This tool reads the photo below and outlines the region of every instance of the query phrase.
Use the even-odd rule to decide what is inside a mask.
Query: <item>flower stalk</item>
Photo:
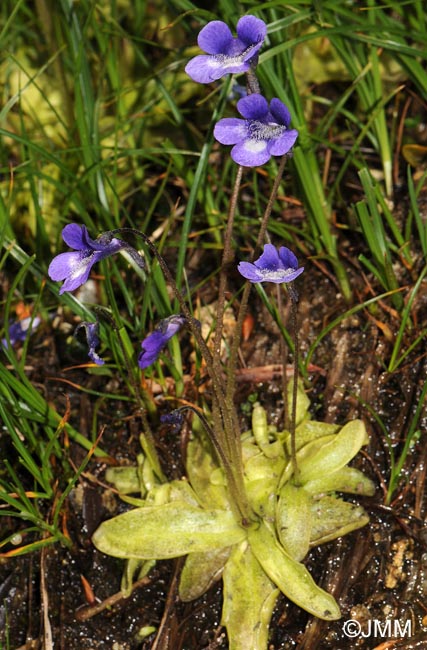
[[[234,396],[237,358],[238,352],[240,346],[244,320],[247,312],[248,301],[251,287],[249,280],[245,285],[240,303],[235,332],[232,342],[230,352],[230,356],[227,368],[227,383],[226,398],[228,402],[232,401]],[[256,250],[261,247],[265,237],[269,220],[278,192],[283,175],[287,159],[285,154],[281,159],[272,189],[263,215],[258,233],[256,244],[251,256],[253,260]]]
[[[288,287],[291,304],[291,328],[293,335],[294,346],[293,355],[293,362],[294,368],[292,390],[292,399],[290,423],[291,460],[295,484],[299,486],[299,473],[297,461],[296,438],[296,420],[297,406],[298,384],[299,347],[298,316],[298,293],[291,282]]]

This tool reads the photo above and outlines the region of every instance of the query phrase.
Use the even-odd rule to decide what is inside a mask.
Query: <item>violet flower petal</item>
[[[77,251],[75,252],[68,252],[57,255],[51,262],[48,269],[48,274],[51,279],[55,281],[60,281],[65,279],[69,276],[74,275],[76,271],[80,269],[82,261],[85,257],[83,251]],[[90,262],[90,256],[86,256],[86,260]]]
[[[268,243],[264,245],[263,252],[259,258],[254,262],[255,266],[264,269],[270,269],[275,270],[279,267],[280,263],[280,259],[279,254],[276,248],[273,244]]]
[[[143,350],[140,354],[138,360],[138,364],[141,369],[145,369],[154,363],[159,357],[160,353],[167,343],[168,339],[165,335],[158,331],[154,331],[145,338],[141,345]]]
[[[75,329],[74,334],[75,336],[79,330],[83,328],[85,331],[88,347],[88,355],[91,360],[97,365],[102,365],[106,362],[97,354],[96,349],[99,345],[100,341],[98,335],[99,330],[99,326],[98,322],[88,322],[84,321],[79,323]]]
[[[291,121],[291,117],[290,112],[287,106],[283,102],[276,98],[273,98],[270,102],[270,111],[275,121],[288,127],[289,127]]]
[[[85,250],[88,246],[87,238],[88,234],[86,227],[78,224],[70,223],[63,228],[62,233],[62,237],[65,243],[71,248],[78,250]]]
[[[263,21],[252,16],[247,16],[240,19],[237,26],[238,34],[237,38],[233,36],[228,26],[221,21],[213,21],[207,24],[200,32],[198,38],[198,46],[208,54],[199,55],[190,60],[185,67],[186,73],[194,80],[200,83],[209,83],[231,73],[237,74],[248,71],[252,61],[261,47],[266,33],[266,26]]]
[[[98,323],[96,322],[94,323],[87,323],[86,328],[87,342],[89,347],[88,354],[89,358],[97,365],[102,365],[106,362],[97,354],[96,349],[100,343],[98,335],[99,327]]]
[[[88,280],[92,267],[98,260],[95,252],[93,252],[85,257],[80,254],[80,260],[76,260],[76,253],[65,253],[68,257],[66,264],[69,271],[65,277],[64,275],[64,282],[62,286],[59,290],[59,294],[61,295],[65,292],[70,292],[75,290],[84,284]]]
[[[231,65],[232,69],[226,69],[230,64],[220,60],[208,55],[198,55],[188,62],[185,68],[186,73],[195,81],[199,83],[210,83],[220,78],[229,72],[231,73],[244,72],[248,65],[243,63],[239,64],[233,63]]]
[[[243,261],[238,264],[238,270],[241,275],[246,279],[252,282],[262,282],[262,272],[252,263]]]
[[[297,139],[298,135],[298,131],[291,129],[293,130],[286,131],[276,140],[271,141],[269,144],[269,151],[271,155],[277,156],[281,156],[287,153],[291,150]]]
[[[273,99],[269,107],[267,100],[261,94],[253,93],[239,100],[237,106],[240,113],[245,119],[239,122],[237,118],[223,118],[216,125],[214,129],[214,137],[223,144],[234,144],[231,154],[232,159],[237,163],[243,166],[254,167],[266,163],[272,155],[279,156],[287,154],[292,148],[298,136],[298,131],[288,128],[290,121],[289,109],[277,98]]]
[[[247,15],[239,19],[236,28],[238,38],[246,45],[255,44],[259,46],[258,49],[261,47],[267,32],[267,27],[263,20],[251,15]]]
[[[270,159],[271,155],[268,149],[268,142],[264,140],[247,139],[236,144],[231,151],[231,157],[237,164],[248,167],[256,167],[265,164]]]
[[[237,104],[237,108],[240,114],[245,118],[249,120],[259,120],[264,118],[268,113],[268,102],[261,94],[253,93],[239,100]]]
[[[293,268],[298,269],[298,262],[296,257],[294,253],[289,249],[285,247],[280,247],[278,254],[280,261],[281,265],[285,268]]]
[[[221,144],[228,145],[233,145],[244,139],[247,135],[247,130],[245,121],[238,118],[223,118],[214,126],[214,136]]]
[[[168,413],[160,416],[160,421],[164,424],[168,424],[172,426],[172,431],[175,433],[179,433],[183,425],[184,421],[184,414],[178,408]]]
[[[36,316],[29,316],[19,320],[15,321],[10,324],[8,332],[9,336],[9,341],[12,346],[19,341],[25,341],[28,335],[31,333],[40,325],[41,321],[40,317]],[[6,338],[2,338],[1,342],[6,349],[8,346],[8,342]],[[31,332],[28,330],[31,324]]]
[[[141,346],[143,351],[139,354],[138,365],[142,370],[153,364],[158,358],[162,350],[168,342],[182,327],[186,320],[184,316],[180,314],[175,314],[160,321],[155,330],[142,341]]]
[[[227,52],[228,49],[233,40],[233,36],[229,27],[223,21],[210,21],[200,32],[197,41],[200,48],[202,50],[208,54],[213,55]]]
[[[260,282],[270,282],[278,284],[294,281],[304,270],[304,267],[298,267],[298,262],[296,256],[289,249],[282,247],[278,250],[271,244],[265,244],[262,255],[254,263],[246,262],[240,262],[238,266],[238,270],[242,276],[251,282],[255,283]]]
[[[65,243],[71,248],[78,250],[99,249],[104,251],[105,245],[100,244],[91,238],[86,227],[82,225],[72,223],[65,226],[62,231],[62,237]]]
[[[104,233],[94,240],[90,237],[86,227],[75,224],[69,224],[62,230],[63,241],[76,250],[60,254],[51,261],[48,270],[49,277],[55,281],[65,280],[59,291],[60,295],[66,291],[73,291],[86,282],[89,276],[92,266],[97,262],[123,249],[130,250],[130,246],[122,240],[112,237],[112,233],[108,232]]]

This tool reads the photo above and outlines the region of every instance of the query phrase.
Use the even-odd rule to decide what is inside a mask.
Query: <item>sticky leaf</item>
[[[246,542],[234,547],[231,556],[226,565],[223,573],[224,595],[224,600],[222,616],[222,623],[227,629],[230,650],[264,650],[268,643],[268,630],[274,605],[279,592],[262,568]]]
[[[327,475],[340,469],[346,465],[358,452],[362,445],[366,444],[368,440],[364,423],[360,420],[353,420],[345,425],[330,441],[320,447],[317,452],[308,456],[302,461],[298,459],[299,479],[302,484],[314,479]]]
[[[335,491],[362,495],[367,496],[373,496],[375,492],[375,484],[359,470],[355,468],[346,466],[334,472],[314,479],[305,483],[304,488],[306,491],[313,495]]]
[[[291,601],[317,617],[326,620],[334,620],[339,619],[341,615],[340,610],[333,596],[317,586],[312,577],[304,565],[296,561],[287,554],[265,522],[262,522],[257,529],[249,529],[248,538],[252,551],[267,575]]]
[[[180,578],[179,591],[180,599],[185,602],[191,601],[199,597],[205,593],[213,583],[221,577],[222,571],[231,553],[231,547],[227,547],[201,553],[192,553],[187,556]]]
[[[311,545],[315,545],[327,542],[342,536],[367,524],[370,519],[362,507],[341,500],[334,497],[326,496],[318,500],[313,500],[312,505],[312,512],[311,519],[312,523],[311,538]]]
[[[311,531],[311,507],[312,497],[301,487],[297,487],[288,482],[281,490],[276,511],[276,526],[279,539],[286,552],[293,558],[298,561],[302,560],[309,551]]]
[[[177,501],[158,506],[149,506],[132,510],[102,523],[93,536],[92,541],[99,550],[110,555],[123,558],[164,559],[177,557],[193,552],[203,552],[224,547],[242,541],[245,537],[245,532],[235,521],[231,512],[220,510],[204,510],[183,502]]]

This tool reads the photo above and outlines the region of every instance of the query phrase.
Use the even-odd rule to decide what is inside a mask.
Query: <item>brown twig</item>
[[[85,607],[76,611],[75,615],[77,620],[81,622],[86,621],[97,615],[106,609],[118,604],[122,601],[127,600],[134,591],[139,588],[150,584],[151,580],[149,577],[145,576],[132,585],[129,595],[124,595],[122,591],[116,593],[101,602],[89,607]]]

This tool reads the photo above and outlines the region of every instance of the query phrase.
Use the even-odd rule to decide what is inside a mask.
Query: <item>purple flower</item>
[[[185,322],[185,317],[180,314],[176,314],[160,321],[155,330],[144,339],[141,344],[143,350],[139,356],[138,360],[138,364],[141,369],[144,369],[153,364],[157,359],[161,351],[166,345],[170,338],[176,334],[181,328]]]
[[[209,83],[231,73],[242,73],[248,71],[264,41],[267,30],[265,22],[253,16],[249,15],[240,18],[237,24],[237,38],[233,36],[228,26],[223,21],[213,21],[208,23],[200,32],[198,36],[198,46],[208,54],[197,56],[190,60],[185,69],[188,75],[195,81],[201,83]]]
[[[179,433],[183,425],[184,421],[184,414],[180,409],[176,409],[168,413],[161,415],[160,420],[163,424],[168,424],[172,426],[173,433]]]
[[[33,317],[29,316],[14,322],[9,325],[9,341],[12,346],[19,341],[25,341],[30,332],[29,329],[31,324],[31,331],[35,330],[41,322],[41,318],[37,316]],[[8,348],[8,343],[6,338],[3,338],[1,341],[4,347]]]
[[[298,136],[298,131],[294,129],[289,129],[291,118],[288,108],[277,98],[272,99],[269,106],[267,101],[261,94],[253,93],[239,100],[237,104],[238,111],[246,119],[234,118],[223,118],[216,125],[214,129],[214,136],[221,143],[227,145],[235,145],[231,152],[232,159],[240,165],[251,167],[262,165],[268,161],[271,156],[281,156],[290,151]]]
[[[122,240],[115,238],[109,232],[103,233],[94,241],[89,235],[85,225],[69,224],[62,230],[62,236],[65,243],[76,251],[59,254],[53,259],[48,270],[49,277],[55,281],[66,280],[59,290],[59,294],[77,289],[87,281],[92,267],[95,263],[123,249],[130,249],[129,245]]]
[[[254,263],[244,262],[240,262],[238,266],[238,270],[242,276],[251,282],[255,283],[262,282],[272,282],[278,284],[292,281],[304,271],[304,267],[298,267],[298,262],[294,253],[287,248],[281,246],[278,251],[272,244],[265,244],[263,253]]]
[[[88,355],[93,362],[98,365],[102,365],[105,363],[103,359],[100,358],[95,349],[100,344],[98,334],[99,330],[99,326],[98,322],[82,322],[77,325],[74,334],[76,334],[82,328],[86,329],[85,330],[88,346],[89,346]]]

